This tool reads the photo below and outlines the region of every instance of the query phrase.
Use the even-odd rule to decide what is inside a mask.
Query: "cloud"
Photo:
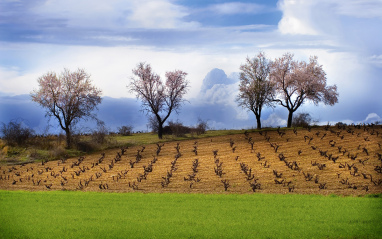
[[[285,127],[287,125],[287,121],[285,117],[283,117],[276,113],[271,113],[268,118],[262,121],[262,126],[265,127],[278,127],[276,126]]]
[[[279,9],[283,12],[283,16],[278,25],[279,31],[283,34],[288,34],[315,35],[319,35],[312,25],[312,21],[310,12],[305,10],[311,7],[313,1],[295,0],[285,0],[279,2],[278,5]]]
[[[129,27],[142,28],[154,28],[158,29],[165,28],[192,28],[200,26],[196,21],[187,22],[182,19],[188,15],[189,15],[186,8],[179,5],[175,5],[169,1],[159,0],[161,1],[135,1],[133,4],[133,8],[130,13],[127,17]]]
[[[49,0],[51,1],[36,2],[34,6],[27,9],[33,13],[36,18],[41,19],[53,19],[60,20],[65,27],[70,28],[80,28],[111,29],[146,28],[175,28],[196,26],[197,23],[184,21],[183,18],[188,15],[186,8],[166,0],[131,0],[127,2],[122,0],[101,1],[99,0],[84,0],[80,1],[70,0],[65,1],[57,0]]]
[[[202,21],[204,17],[192,13],[205,9],[205,5],[195,10],[186,3],[181,4],[177,1],[165,0],[132,0],[128,1],[118,0],[105,1],[99,0],[86,0],[80,1],[70,0],[66,1],[58,0],[32,0],[30,1],[7,1],[0,3],[0,9],[6,9],[5,13],[0,13],[1,20],[0,40],[10,42],[32,42],[71,45],[94,45],[101,46],[134,45],[162,47],[185,46],[198,45],[206,48],[210,48],[218,44],[233,44],[239,41],[241,45],[244,39],[251,44],[255,38],[249,32],[269,30],[269,24],[255,24],[247,19],[240,21],[233,19],[222,26],[217,27]],[[226,15],[230,12],[248,11],[248,16],[253,16],[256,4],[233,2],[213,5]],[[208,11],[208,19],[216,19],[218,12]],[[232,38],[233,34],[237,36]],[[210,47],[206,45],[207,41]]]
[[[239,54],[235,55],[233,54],[228,57],[206,52],[192,51],[172,51],[160,50],[149,47],[107,47],[85,46],[64,46],[48,44],[35,44],[3,43],[4,50],[0,48],[0,85],[1,91],[10,94],[27,94],[37,87],[37,78],[49,71],[53,71],[59,73],[65,68],[72,70],[79,68],[84,68],[91,76],[93,83],[103,91],[103,96],[108,96],[116,98],[121,97],[135,97],[128,92],[127,86],[132,76],[132,70],[140,62],[145,62],[151,64],[155,72],[165,78],[165,71],[170,71],[178,69],[188,73],[187,78],[190,82],[190,90],[186,97],[189,98],[196,97],[202,84],[202,80],[210,70],[218,65],[228,71],[235,71],[239,66],[240,60],[245,58]],[[1,62],[7,59],[7,65],[2,67]]]
[[[90,73],[95,85],[103,90],[103,95],[114,98],[131,97],[126,87],[131,76],[131,71],[137,63],[143,61],[151,64],[155,72],[163,77],[166,71],[177,69],[186,71],[191,86],[186,97],[195,107],[188,108],[192,114],[192,119],[206,115],[218,125],[224,124],[228,128],[238,125],[253,125],[253,115],[237,107],[234,100],[237,93],[234,78],[225,73],[238,71],[246,56],[253,56],[261,49],[271,58],[279,57],[286,52],[293,52],[297,60],[308,60],[310,55],[317,55],[327,74],[328,84],[338,86],[339,103],[332,107],[321,105],[312,107],[308,102],[301,108],[323,121],[343,121],[349,119],[360,123],[371,111],[382,116],[382,99],[379,90],[382,86],[381,43],[382,33],[378,30],[382,23],[380,1],[366,0],[313,1],[291,0],[279,1],[277,12],[270,1],[263,1],[263,5],[233,1],[218,4],[202,1],[175,1],[171,0],[147,1],[132,0],[90,1],[31,0],[27,1],[0,1],[0,16],[0,89],[8,95],[28,94],[37,84],[37,78],[48,71],[61,72],[64,67],[71,69],[83,68]],[[222,75],[214,77],[212,82],[202,83],[213,68],[221,69]],[[204,105],[203,111],[212,111],[212,103],[223,111],[214,110],[212,115],[202,112],[196,108]],[[280,124],[269,112],[262,118]]]
[[[380,122],[382,121],[382,119],[378,114],[374,113],[369,113],[366,118],[363,122],[367,123],[371,123]]]
[[[25,73],[19,71],[21,70],[16,67],[11,67],[7,68],[3,67],[0,67],[0,89],[1,89],[3,93],[9,93],[6,95],[13,95],[29,93],[33,89],[37,82],[37,75],[34,73]],[[33,81],[30,79],[34,79]]]
[[[345,119],[338,121],[333,121],[321,122],[317,123],[320,125],[324,125],[328,123],[332,125],[334,125],[338,122],[341,122],[349,125],[354,124],[358,125],[361,124],[372,124],[377,123],[381,124],[382,120],[382,119],[378,114],[374,113],[369,113],[366,117],[365,119],[357,121],[350,119]]]
[[[266,8],[265,7],[265,6],[253,3],[232,2],[226,2],[228,3],[215,4],[210,6],[209,9],[210,10],[216,13],[221,14],[233,15],[236,14],[255,14],[259,13]]]
[[[342,15],[355,17],[360,18],[382,18],[382,2],[379,0],[342,0],[338,1],[335,1],[335,2],[337,9],[337,13],[341,14]]]
[[[369,62],[377,67],[382,68],[382,54],[380,55],[373,55],[369,57]]]
[[[223,70],[216,68],[214,69],[212,69],[206,76],[203,81],[201,89],[201,93],[205,93],[207,90],[211,90],[215,85],[230,85],[235,83],[236,81],[236,79],[229,78]]]

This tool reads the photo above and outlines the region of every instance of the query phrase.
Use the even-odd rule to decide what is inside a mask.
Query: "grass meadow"
[[[38,191],[34,192],[22,191],[0,191],[0,238],[382,238],[382,200],[380,195],[361,197],[352,197],[309,195],[241,194],[183,194],[165,193],[161,194],[151,193],[112,193],[65,191]]]

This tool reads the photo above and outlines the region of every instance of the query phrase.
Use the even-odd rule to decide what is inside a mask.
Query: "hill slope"
[[[63,161],[53,161],[45,163],[35,163],[22,166],[1,166],[0,171],[0,189],[19,190],[72,190],[129,192],[133,191],[150,192],[216,193],[251,193],[255,192],[268,193],[328,194],[359,195],[373,193],[382,193],[382,163],[381,154],[382,134],[381,126],[351,126],[343,128],[314,128],[310,130],[286,130],[255,132],[193,140],[177,141],[157,145],[153,144],[133,147],[123,150],[109,150],[103,155],[89,155],[83,158],[74,158]],[[162,149],[157,153],[159,145]]]

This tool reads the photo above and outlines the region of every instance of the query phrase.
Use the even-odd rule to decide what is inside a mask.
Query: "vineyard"
[[[0,189],[13,190],[70,190],[120,192],[169,192],[192,193],[275,193],[358,195],[382,193],[382,126],[359,126],[321,127],[306,129],[281,129],[265,131],[250,131],[240,134],[136,146],[104,151],[100,154],[64,160],[4,166],[0,166]]]

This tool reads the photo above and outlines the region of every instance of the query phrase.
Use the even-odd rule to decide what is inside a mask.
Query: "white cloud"
[[[207,104],[216,104],[231,105],[235,103],[235,98],[237,94],[238,90],[237,84],[226,85],[222,84],[215,84],[209,89],[204,92],[206,93],[201,93],[199,99]]]
[[[297,0],[286,0],[279,2],[278,7],[283,12],[283,16],[278,25],[279,30],[282,34],[313,35],[317,35],[318,33],[314,28],[312,22],[310,10],[312,3],[311,1]]]
[[[230,2],[229,2],[225,3],[211,5],[209,9],[215,13],[222,14],[232,15],[235,14],[254,14],[258,13],[263,10],[264,10],[264,6],[253,3]]]
[[[28,94],[32,91],[33,88],[37,85],[37,81],[38,75],[35,73],[23,73],[18,70],[20,69],[14,68],[8,68],[0,67],[0,86],[1,92],[8,94],[6,95]]]
[[[283,118],[276,113],[271,113],[267,119],[262,121],[262,126],[265,127],[277,127],[275,126],[285,127],[287,124],[287,120],[284,118]]]
[[[339,14],[349,16],[361,18],[382,18],[382,1],[380,0],[338,0],[334,2],[337,6],[337,11]]]
[[[364,121],[366,123],[375,123],[377,121],[381,122],[382,120],[382,119],[378,114],[374,113],[372,113],[368,114],[368,115]]]
[[[191,50],[187,51],[181,51],[159,50],[155,48],[134,46],[128,47],[66,46],[62,46],[46,44],[23,44],[13,43],[3,45],[3,49],[0,48],[0,55],[10,58],[14,56],[23,61],[14,61],[12,66],[0,68],[0,91],[12,94],[28,94],[32,89],[37,87],[37,78],[49,71],[61,72],[65,68],[72,70],[79,68],[83,68],[90,74],[95,85],[103,90],[103,95],[113,97],[133,97],[128,91],[126,87],[132,75],[132,70],[140,62],[146,62],[150,64],[155,72],[160,75],[164,79],[166,71],[172,71],[177,69],[182,70],[188,73],[187,78],[190,82],[190,88],[186,98],[193,98],[197,96],[204,78],[210,70],[218,66],[229,72],[237,71],[241,59],[245,59],[245,55],[241,56],[240,54],[229,57],[212,53]]]
[[[373,55],[369,57],[369,62],[374,65],[378,67],[381,67],[382,69],[382,55]]]
[[[329,112],[335,109],[342,114],[338,119],[364,120],[360,116],[372,111],[381,116],[380,108],[367,102],[380,102],[379,88],[382,63],[382,50],[378,41],[382,37],[379,30],[381,1],[364,0],[314,1],[290,0],[280,1],[279,8],[284,13],[276,31],[272,31],[264,25],[257,25],[210,27],[203,27],[188,18],[190,9],[177,5],[178,1],[125,0],[95,1],[90,0],[74,1],[49,0],[31,10],[23,21],[31,20],[26,27],[35,26],[36,34],[28,36],[41,44],[18,43],[25,35],[6,41],[15,43],[0,43],[0,61],[7,64],[0,66],[0,91],[12,94],[28,94],[36,85],[37,77],[49,71],[61,72],[64,67],[71,69],[83,68],[90,73],[95,84],[103,90],[104,96],[119,97],[132,97],[126,88],[132,70],[138,62],[143,61],[151,64],[155,72],[163,76],[166,71],[177,69],[187,71],[191,86],[187,98],[195,98],[198,94],[205,76],[213,68],[222,69],[226,72],[236,72],[247,56],[252,56],[262,48],[270,58],[276,58],[288,51],[295,54],[295,59],[306,60],[312,55],[317,55],[327,74],[328,84],[337,84],[340,95],[338,107],[316,107],[311,111]],[[237,92],[234,88],[224,85],[217,85],[205,95],[205,102],[214,102],[238,109],[234,99]],[[215,7],[215,14],[225,15],[257,12],[260,5],[236,2],[211,5],[208,11]],[[237,118],[246,119],[251,115],[240,109],[237,113]],[[273,116],[267,119],[270,124],[284,123]],[[106,45],[111,47],[83,46],[91,44]],[[333,118],[328,112],[322,120]],[[360,115],[355,106],[363,108]],[[56,44],[43,44],[50,41]],[[374,67],[380,67],[378,73]],[[19,19],[12,17],[7,20]],[[29,15],[39,15],[35,18]]]
[[[62,19],[61,23],[66,27],[80,28],[87,27],[85,28],[93,27],[99,29],[142,28],[171,28],[194,27],[199,25],[195,22],[186,22],[182,20],[188,13],[186,8],[175,4],[168,0],[129,0],[131,1],[117,0],[104,1],[102,0],[68,0],[64,1],[60,0],[51,0],[34,7],[33,12],[46,19]]]
[[[133,2],[133,6],[132,13],[127,16],[128,22],[131,27],[144,28],[173,28],[196,27],[200,25],[195,22],[184,22],[183,18],[188,15],[187,9],[179,5],[175,5],[169,1],[161,0],[151,0],[143,1],[139,0]]]

